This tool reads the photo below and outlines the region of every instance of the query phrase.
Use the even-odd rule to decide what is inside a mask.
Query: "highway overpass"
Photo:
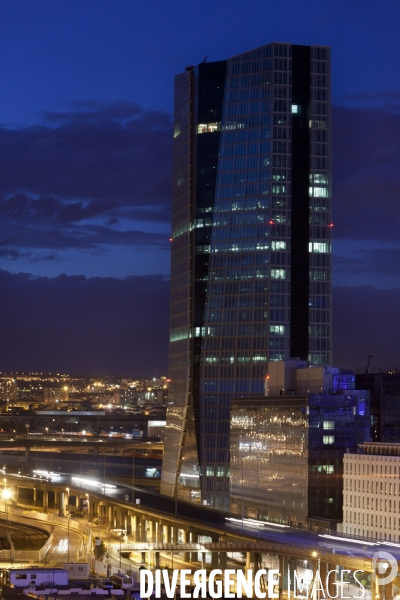
[[[225,568],[227,552],[246,552],[248,564],[259,561],[262,554],[271,554],[279,556],[280,572],[285,573],[288,561],[295,560],[307,561],[315,569],[318,564],[322,573],[332,569],[337,565],[352,571],[359,569],[371,574],[374,554],[378,551],[390,552],[398,562],[400,558],[400,545],[388,542],[368,540],[335,534],[312,532],[273,523],[248,519],[239,519],[235,516],[216,512],[201,506],[196,506],[135,488],[132,495],[132,487],[110,480],[106,481],[69,474],[42,480],[7,474],[7,484],[13,488],[14,504],[23,505],[24,490],[34,490],[36,505],[40,494],[42,502],[41,510],[46,513],[49,509],[49,501],[58,508],[59,516],[63,516],[73,501],[78,509],[83,501],[88,501],[88,516],[91,521],[107,523],[109,528],[126,530],[137,551],[156,554],[169,551],[172,545],[176,552],[181,552],[184,561],[196,561],[199,557],[198,543],[202,543],[202,552],[212,552],[212,568]],[[374,585],[372,599],[379,598],[379,589]],[[392,584],[387,584],[386,599],[392,594]]]

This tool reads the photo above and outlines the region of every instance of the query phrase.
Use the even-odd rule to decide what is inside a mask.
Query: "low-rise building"
[[[344,455],[343,518],[342,532],[363,537],[394,542],[400,542],[400,444],[365,443],[359,446],[359,453],[348,453]]]
[[[231,398],[230,463],[231,488],[230,511],[252,517],[268,519],[299,526],[335,529],[337,522],[342,522],[343,458],[347,451],[356,452],[359,444],[370,440],[370,426],[368,393],[354,389],[354,373],[332,368],[310,368],[302,361],[291,360],[280,363],[270,363],[269,378],[266,390],[269,395],[256,398]]]
[[[67,569],[53,568],[49,568],[31,567],[33,568],[19,569],[9,569],[7,572],[8,583],[13,587],[24,588],[31,586],[40,586],[50,584],[52,587],[62,585],[68,585],[69,581],[69,573]]]
[[[52,405],[58,403],[68,402],[69,396],[69,390],[68,386],[64,383],[50,382],[44,382],[43,385],[43,396],[44,404],[48,405]]]

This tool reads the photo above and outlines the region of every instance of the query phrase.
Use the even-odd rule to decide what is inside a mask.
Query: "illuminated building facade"
[[[69,398],[69,386],[61,383],[45,382],[43,385],[43,390],[44,404],[51,405],[57,403],[61,403],[68,402]]]
[[[259,396],[263,393],[267,360],[276,361],[295,356],[317,365],[331,364],[331,165],[330,48],[274,43],[227,60],[190,67],[175,79],[174,162],[173,183],[170,342],[170,385],[161,492],[225,509],[229,503],[229,404],[232,396]]]
[[[342,529],[343,533],[375,539],[400,542],[400,444],[369,443],[360,445],[359,452],[346,454],[344,458],[343,515],[343,522]]]
[[[305,526],[314,523],[313,519],[323,520],[329,529],[335,526],[330,522],[342,519],[343,457],[347,452],[355,452],[359,444],[370,439],[369,405],[366,393],[354,390],[345,394],[331,393],[238,399],[232,399],[231,415],[231,511],[241,514],[243,501],[244,513],[250,517],[263,518]]]
[[[0,410],[8,411],[9,404],[16,401],[17,397],[17,383],[16,379],[5,377],[0,377]]]

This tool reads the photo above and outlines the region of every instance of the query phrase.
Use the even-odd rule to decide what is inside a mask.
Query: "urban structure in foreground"
[[[161,490],[163,494],[227,509],[229,502],[229,445],[230,399],[236,397],[260,397],[264,392],[267,362],[297,357],[315,365],[331,365],[331,233],[330,48],[273,43],[227,60],[190,67],[175,79],[175,103],[170,330],[170,384]]]

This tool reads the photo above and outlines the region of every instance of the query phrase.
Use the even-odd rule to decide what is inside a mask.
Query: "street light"
[[[68,538],[67,542],[68,546],[68,565],[70,561],[70,527],[70,514],[68,514]]]

